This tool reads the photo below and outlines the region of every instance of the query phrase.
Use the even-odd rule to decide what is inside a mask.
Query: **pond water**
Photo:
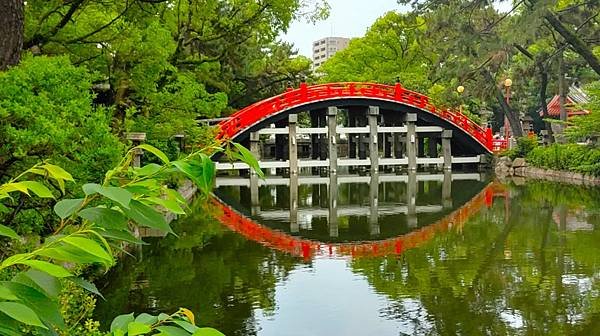
[[[591,335],[600,331],[600,190],[535,181],[513,181],[502,183],[480,174],[412,175],[393,175],[284,179],[268,179],[257,186],[243,179],[226,179],[218,181],[217,198],[209,203],[195,202],[193,215],[172,223],[179,237],[146,237],[147,244],[132,257],[125,258],[98,285],[108,300],[98,304],[95,317],[106,325],[117,315],[127,312],[172,312],[184,306],[194,311],[200,324],[217,328],[227,335],[459,335],[572,334]]]

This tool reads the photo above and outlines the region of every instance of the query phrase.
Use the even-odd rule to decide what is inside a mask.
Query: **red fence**
[[[345,82],[347,83],[332,83],[308,86],[303,82],[298,89],[291,89],[282,94],[264,100],[251,105],[235,113],[229,118],[219,123],[220,131],[217,137],[219,139],[232,138],[251,126],[270,116],[289,109],[310,103],[326,100],[349,98],[363,98],[390,101],[414,107],[437,116],[449,122],[465,132],[478,142],[490,152],[492,151],[492,134],[491,129],[485,129],[480,126],[458,111],[453,111],[438,108],[431,103],[429,97],[413,91],[407,90],[398,83],[394,86],[372,83]]]
[[[502,139],[493,139],[492,142],[492,150],[494,153],[499,152],[508,148],[507,141],[508,140]]]

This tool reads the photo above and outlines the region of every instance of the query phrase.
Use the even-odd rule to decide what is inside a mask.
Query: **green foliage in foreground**
[[[65,284],[70,282],[95,294],[101,295],[93,284],[79,276],[81,269],[91,265],[108,270],[115,262],[115,251],[122,249],[125,243],[144,244],[134,233],[139,227],[146,227],[169,233],[174,233],[166,220],[163,212],[185,214],[186,201],[177,191],[166,186],[164,182],[173,174],[182,174],[194,182],[204,197],[210,193],[214,184],[215,168],[214,162],[204,153],[196,152],[181,160],[170,161],[164,153],[149,145],[142,145],[131,149],[115,168],[107,172],[101,184],[89,183],[82,185],[84,197],[75,199],[61,199],[54,207],[54,212],[60,219],[60,224],[54,228],[54,233],[29,251],[11,255],[0,261],[0,272],[11,271],[14,275],[9,281],[0,281],[0,334],[19,335],[23,332],[45,335],[68,334],[75,325],[67,325],[61,313],[58,301],[61,290]],[[181,309],[173,315],[123,315],[116,318],[111,325],[111,335],[142,335],[159,333],[163,335],[221,335],[213,329],[195,327],[193,314],[189,310]],[[0,200],[7,205],[14,201],[14,194],[22,194],[44,198],[56,198],[47,185],[51,182],[57,184],[63,191],[66,182],[73,182],[72,176],[60,167],[49,164],[38,164],[0,186]],[[161,164],[152,163],[139,168],[132,168],[131,164],[135,151],[141,149],[151,152],[160,160]],[[234,151],[227,147],[227,154],[246,161],[252,167],[257,167],[257,162],[246,149],[233,143]],[[0,235],[15,241],[22,239],[12,228],[0,224]]]
[[[590,146],[574,144],[554,144],[547,147],[538,147],[534,149],[528,154],[526,158],[529,163],[534,166],[558,170],[572,171],[582,173],[600,176],[600,148]]]

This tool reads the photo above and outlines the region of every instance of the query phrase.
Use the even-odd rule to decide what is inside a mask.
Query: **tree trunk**
[[[490,83],[494,83],[495,91],[495,95],[503,113],[507,118],[509,122],[511,130],[513,135],[517,138],[523,137],[523,132],[519,118],[515,111],[512,110],[506,101],[503,93],[499,87],[495,84],[496,82],[493,77],[489,71],[484,71],[485,77]]]
[[[558,72],[559,96],[560,118],[561,121],[567,121],[567,109],[566,109],[568,89],[566,87],[565,70],[563,52],[562,50],[558,55]]]
[[[563,24],[553,12],[549,10],[547,10],[544,17],[549,24],[553,27],[555,31],[559,33],[572,48],[576,52],[583,58],[598,75],[600,75],[600,59],[594,55],[588,44],[581,39],[573,30]]]
[[[0,0],[0,71],[5,70],[10,66],[18,64],[23,43],[24,15],[23,0]]]
[[[548,74],[544,66],[540,63],[538,63],[538,67],[540,76],[540,87],[539,96],[542,112],[542,118],[545,119],[549,118],[549,114],[548,112],[546,94],[548,82]],[[544,120],[545,129],[547,129],[549,142],[552,143],[554,142],[553,131],[550,122]]]

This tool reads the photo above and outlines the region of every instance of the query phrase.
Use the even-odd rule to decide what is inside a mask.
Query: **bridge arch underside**
[[[488,149],[481,143],[459,127],[444,119],[425,110],[396,102],[370,98],[344,98],[340,99],[331,99],[308,103],[287,109],[263,119],[233,137],[232,140],[248,146],[250,134],[269,127],[272,123],[287,123],[289,115],[313,111],[325,119],[328,107],[336,107],[342,110],[350,110],[357,111],[358,118],[363,118],[363,124],[356,126],[365,126],[366,118],[370,106],[375,106],[379,108],[378,126],[401,126],[405,124],[407,114],[417,114],[416,126],[438,126],[445,130],[452,130],[452,136],[451,143],[453,156],[473,156],[489,153]]]

